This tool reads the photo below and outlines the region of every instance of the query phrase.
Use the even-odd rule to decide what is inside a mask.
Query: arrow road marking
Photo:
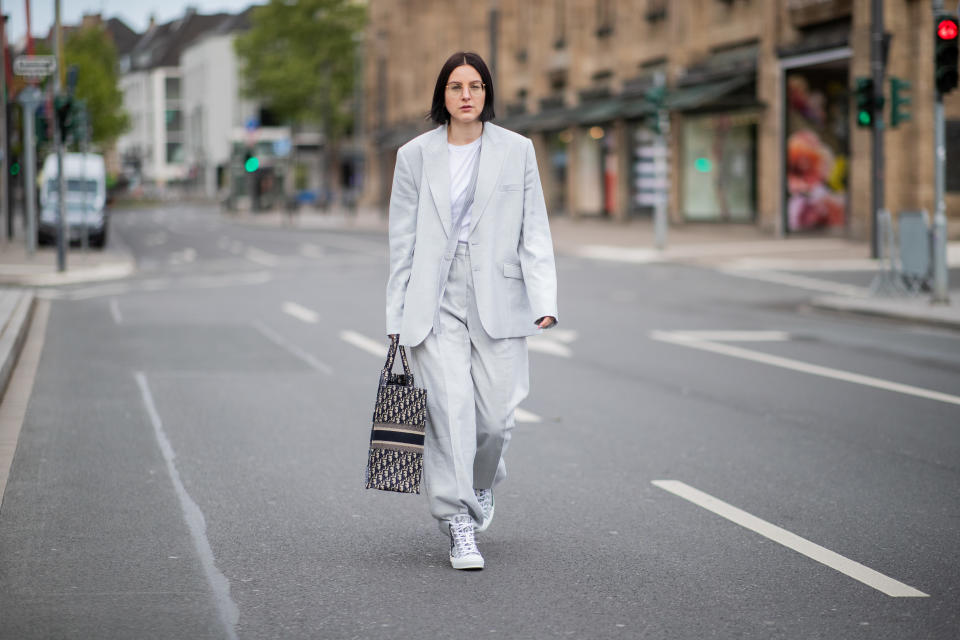
[[[673,480],[654,480],[652,484],[735,523],[865,584],[892,597],[929,597],[927,594],[816,544],[681,482]]]
[[[342,330],[339,335],[342,340],[373,355],[385,359],[388,345],[377,341],[357,332],[350,330]],[[515,418],[517,422],[537,423],[542,422],[542,418],[534,413],[525,410],[518,407],[515,411]]]
[[[312,310],[293,302],[285,302],[282,307],[283,312],[306,323],[315,324],[319,321],[319,314]]]
[[[652,331],[649,336],[655,340],[693,348],[796,371],[912,396],[956,405],[960,405],[960,397],[948,394],[837,369],[811,364],[794,359],[776,356],[740,347],[713,342],[697,337],[695,333],[662,331]]]

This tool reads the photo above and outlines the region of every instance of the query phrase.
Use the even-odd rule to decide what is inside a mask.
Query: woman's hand
[[[546,329],[551,327],[556,324],[556,318],[549,316],[544,316],[536,321],[535,323],[538,327],[542,329]]]

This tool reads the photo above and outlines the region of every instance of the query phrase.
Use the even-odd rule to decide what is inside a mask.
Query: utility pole
[[[6,17],[2,11],[2,0],[0,0],[0,218],[9,230],[13,226],[9,224],[11,212],[8,206],[9,172],[10,161],[7,154],[9,147],[7,117],[6,56]]]
[[[883,0],[872,0],[871,21],[871,72],[874,96],[874,108],[872,122],[873,143],[872,148],[872,177],[871,186],[872,190],[871,205],[871,258],[878,258],[880,254],[879,222],[880,212],[885,207],[884,198],[885,177],[884,160],[884,126],[883,116],[885,63],[884,40],[884,23]]]
[[[66,182],[64,172],[64,134],[55,112],[53,119],[54,127],[54,137],[56,148],[58,173],[57,258],[57,272],[66,272],[66,251],[68,239],[68,228],[66,214]],[[61,93],[64,82],[62,44],[61,9],[61,0],[55,0],[55,29],[56,45],[54,53],[57,67],[54,72],[54,95],[57,96]],[[31,184],[29,188],[34,188]]]

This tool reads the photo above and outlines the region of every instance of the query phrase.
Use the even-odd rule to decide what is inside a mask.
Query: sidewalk
[[[136,265],[132,253],[122,242],[115,232],[108,237],[108,247],[101,249],[89,248],[85,253],[76,245],[69,247],[66,257],[66,272],[57,272],[57,251],[55,246],[38,247],[33,257],[27,254],[23,233],[17,233],[12,241],[0,240],[0,285],[31,287],[55,286],[122,278],[130,275],[135,271]]]

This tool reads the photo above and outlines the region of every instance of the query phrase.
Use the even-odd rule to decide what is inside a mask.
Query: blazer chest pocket
[[[523,277],[521,267],[519,264],[511,263],[503,263],[503,274],[505,277],[518,279],[522,281]]]
[[[511,192],[516,191],[520,191],[524,188],[522,184],[504,184],[499,187],[499,191]]]

